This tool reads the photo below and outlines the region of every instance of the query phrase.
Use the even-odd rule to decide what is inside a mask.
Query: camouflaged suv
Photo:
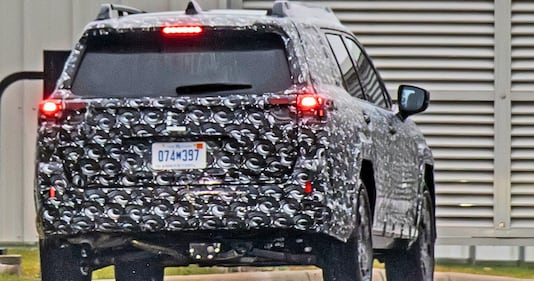
[[[88,25],[69,57],[53,94],[40,104],[36,184],[35,189],[43,280],[91,280],[91,271],[113,264],[117,280],[162,280],[164,267],[197,264],[201,266],[228,266],[317,265],[323,269],[324,280],[354,281],[371,280],[373,257],[385,261],[388,280],[432,280],[435,241],[433,163],[432,155],[421,133],[408,117],[427,108],[430,94],[423,89],[406,85],[398,87],[398,110],[393,110],[392,101],[380,77],[362,46],[329,9],[301,3],[276,1],[269,11],[218,10],[204,11],[193,1],[181,12],[149,13],[123,6],[104,4],[96,20]]]

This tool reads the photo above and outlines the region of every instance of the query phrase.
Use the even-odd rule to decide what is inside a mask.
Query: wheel
[[[408,250],[400,251],[394,251],[388,254],[385,258],[385,265],[387,280],[390,281],[433,281],[434,267],[434,212],[431,198],[429,192],[424,192],[424,199],[422,203],[422,216],[419,228],[419,236],[416,242]]]
[[[357,226],[349,240],[345,243],[335,239],[329,240],[327,245],[323,245],[323,250],[319,258],[323,272],[323,281],[370,281],[372,276],[373,254],[371,230],[371,217],[369,200],[365,188],[361,188],[359,192],[358,201]]]
[[[46,239],[39,241],[41,267],[41,281],[56,281],[60,280],[65,281],[91,281],[91,272],[83,269],[81,265],[82,264],[81,247],[77,245],[73,245],[68,243],[60,243],[59,241]]]
[[[163,281],[164,275],[164,268],[161,263],[157,260],[136,260],[132,261],[117,261],[115,264],[115,277],[117,281]]]

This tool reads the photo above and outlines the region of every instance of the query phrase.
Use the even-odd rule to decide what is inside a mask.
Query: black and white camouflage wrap
[[[65,111],[59,120],[40,120],[38,132],[37,175],[35,188],[40,235],[67,235],[91,233],[119,233],[208,230],[251,230],[267,228],[292,229],[326,234],[346,241],[354,228],[361,162],[366,158],[374,163],[376,188],[375,234],[412,238],[417,235],[415,226],[420,178],[425,163],[431,164],[432,158],[422,136],[411,121],[402,122],[391,112],[349,96],[341,86],[339,73],[319,31],[306,23],[296,23],[284,18],[238,16],[240,17],[196,15],[194,24],[212,27],[231,26],[236,29],[280,29],[284,34],[294,87],[282,93],[259,93],[255,95],[232,94],[215,97],[179,97],[82,99],[70,92],[71,80],[83,54],[85,37],[114,29],[123,32],[144,32],[166,25],[191,24],[191,18],[169,13],[154,16],[142,15],[92,23],[69,57],[53,98],[65,99],[65,104],[83,103],[85,107]],[[205,169],[176,171],[151,169],[151,145],[155,142],[182,142],[203,140],[207,146],[207,165]],[[326,117],[307,116],[299,113],[295,104],[296,95],[312,86],[327,102]],[[187,127],[186,134],[176,135],[168,129],[173,126]],[[304,189],[306,181],[312,181],[313,191],[307,194]],[[292,101],[287,104],[270,103],[280,97]],[[364,121],[364,113],[374,120],[368,126]],[[391,125],[398,129],[391,135]],[[51,189],[55,190],[55,197],[50,197]]]

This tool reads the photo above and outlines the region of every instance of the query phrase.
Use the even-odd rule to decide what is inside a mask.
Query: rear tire
[[[371,216],[369,200],[365,188],[361,188],[359,192],[358,203],[357,226],[349,240],[345,243],[335,239],[328,240],[328,242],[323,244],[323,250],[320,257],[317,258],[321,261],[321,267],[323,271],[323,281],[370,281],[372,276],[373,256],[371,229],[372,216]]]
[[[117,281],[163,281],[164,277],[164,268],[161,263],[162,262],[151,260],[135,260],[133,261],[117,261],[115,264],[115,277]]]
[[[385,265],[387,280],[390,281],[433,281],[434,267],[434,213],[431,198],[429,192],[424,192],[424,198],[422,208],[422,217],[419,229],[419,236],[416,242],[407,250],[396,250],[388,254],[385,258]]]
[[[91,281],[91,271],[84,272],[81,266],[82,261],[81,252],[81,246],[65,243],[65,244],[55,240],[49,239],[39,241],[41,268],[41,275],[42,281],[56,281],[60,280],[65,281]]]

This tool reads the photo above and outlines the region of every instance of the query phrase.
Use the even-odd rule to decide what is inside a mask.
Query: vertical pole
[[[518,266],[524,265],[526,261],[526,251],[525,246],[519,246],[519,255],[517,265]]]
[[[501,231],[503,232],[510,228],[511,220],[511,99],[510,95],[511,83],[511,35],[512,5],[511,0],[494,0],[495,36],[495,66],[494,70],[495,82],[494,117],[495,121],[494,134],[494,151],[495,155],[494,160],[494,225],[497,237]]]
[[[469,264],[473,266],[476,265],[476,246],[470,245],[472,246],[469,246],[468,265]]]

